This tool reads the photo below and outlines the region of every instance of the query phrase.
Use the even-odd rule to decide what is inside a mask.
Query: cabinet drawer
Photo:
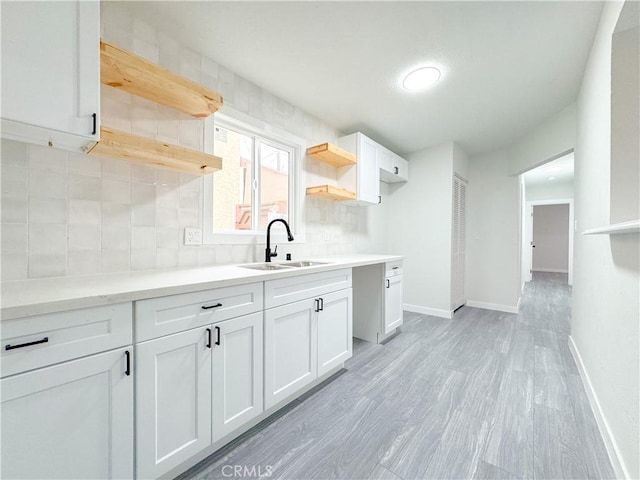
[[[107,350],[132,344],[132,303],[124,303],[113,305],[96,307],[10,320],[2,322],[2,377]]]
[[[385,276],[387,277],[399,275],[402,275],[403,271],[403,265],[402,261],[397,261],[393,262],[387,262],[385,265]]]
[[[350,288],[352,284],[352,273],[351,269],[341,269],[331,271],[292,277],[269,281],[265,281],[265,309],[290,303],[346,288]]]
[[[263,310],[263,294],[262,283],[250,284],[162,297],[135,302],[135,312],[136,342],[139,342],[186,330]]]

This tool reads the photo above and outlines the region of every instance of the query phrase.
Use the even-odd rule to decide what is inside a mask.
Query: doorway
[[[531,281],[533,272],[564,273],[568,274],[568,284],[572,286],[573,268],[573,231],[571,227],[573,223],[573,200],[563,200],[535,201],[527,202],[528,217],[530,226],[527,230],[529,240],[528,244],[530,249],[529,262],[529,277],[527,281]]]

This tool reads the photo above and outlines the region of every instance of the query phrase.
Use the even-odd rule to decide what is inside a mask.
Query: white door
[[[100,3],[93,1],[39,2],[2,2],[2,118],[20,123],[73,134],[95,141],[93,114],[99,121],[100,85],[100,55],[99,51],[100,21]]]
[[[317,302],[312,298],[270,309],[265,311],[265,409],[270,408],[312,381],[317,377],[317,333],[316,328]]]
[[[403,275],[396,275],[385,278],[385,301],[384,324],[384,333],[389,334],[403,323],[403,312],[402,287]]]
[[[318,377],[341,364],[352,356],[352,288],[320,296],[321,307],[317,318],[318,366]]]
[[[157,478],[211,444],[211,353],[211,328],[199,328],[142,343],[136,346],[137,363],[136,404],[136,469],[138,478]]]
[[[358,174],[357,196],[359,201],[375,204],[379,203],[379,184],[380,178],[377,163],[377,153],[378,145],[373,141],[362,135],[358,135],[359,139],[357,164]]]
[[[259,414],[263,411],[263,313],[260,312],[213,325],[213,382],[212,386],[213,414],[213,441],[217,441]]]
[[[132,362],[131,347],[116,350],[59,364],[6,378],[0,382],[2,393],[2,447],[2,478],[92,479],[133,478],[133,378],[131,368],[127,371],[127,354]]]

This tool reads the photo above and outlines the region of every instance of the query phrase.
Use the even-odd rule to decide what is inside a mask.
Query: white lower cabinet
[[[127,478],[133,477],[133,402],[132,349],[125,347],[4,378],[0,383],[2,392],[2,464],[2,478],[90,479]]]
[[[265,408],[270,408],[345,361],[352,356],[352,290],[348,288],[271,309],[265,311]]]
[[[317,375],[317,341],[315,328],[316,304],[315,299],[311,298],[265,311],[265,408],[270,408],[279,402],[314,380]]]
[[[341,364],[352,356],[352,289],[347,289],[321,296],[321,310],[318,314],[317,321],[317,345],[318,352],[317,375],[321,376]]]
[[[403,290],[402,286],[403,280],[403,275],[397,275],[393,276],[387,276],[385,280],[386,287],[385,290],[384,303],[385,307],[384,316],[384,333],[387,334],[393,331],[403,323],[403,298],[402,294]]]
[[[213,417],[213,442],[218,440],[263,412],[263,313],[259,312],[213,325],[213,383],[212,387]]]
[[[197,328],[183,332],[152,340],[136,345],[136,369],[137,373],[136,394],[136,478],[157,478],[212,444],[211,403],[212,393],[211,328]]]

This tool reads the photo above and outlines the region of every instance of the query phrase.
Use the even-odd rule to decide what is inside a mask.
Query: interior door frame
[[[527,248],[523,249],[523,254],[527,256],[528,272],[526,276],[526,282],[532,281],[532,263],[533,257],[532,253],[533,231],[533,207],[543,205],[556,205],[569,204],[568,247],[568,285],[573,285],[573,261],[574,239],[574,217],[573,198],[566,198],[564,199],[538,200],[526,201],[526,219],[525,223],[526,243]]]

